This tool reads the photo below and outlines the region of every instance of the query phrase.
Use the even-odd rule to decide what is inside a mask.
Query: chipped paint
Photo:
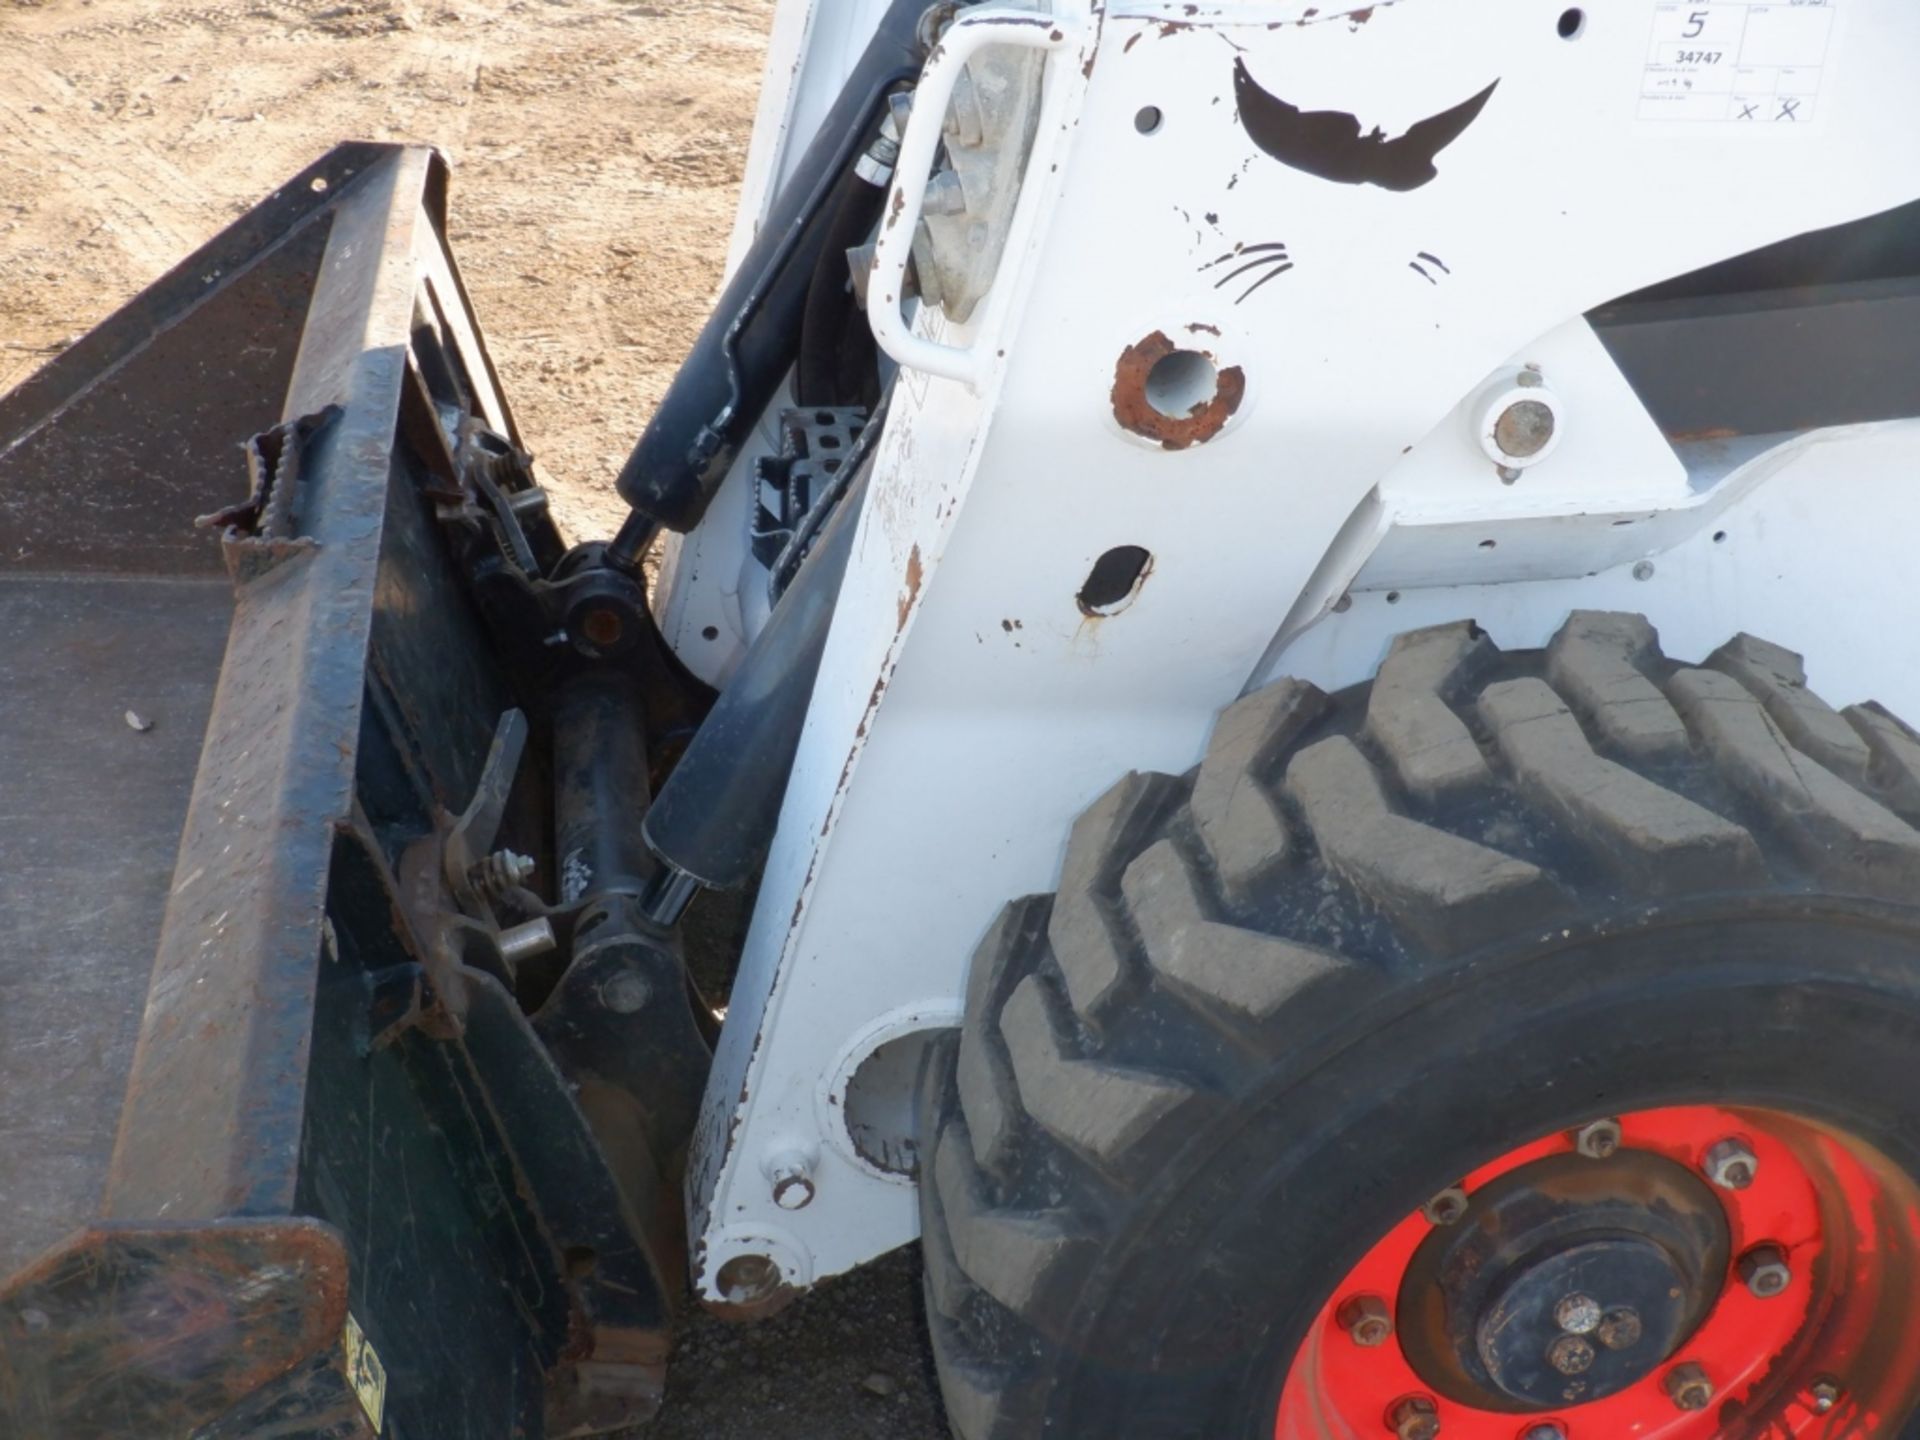
[[[905,586],[898,604],[896,633],[904,629],[920,591],[923,577],[923,571],[919,546],[917,542],[912,545],[907,563],[905,575]]]

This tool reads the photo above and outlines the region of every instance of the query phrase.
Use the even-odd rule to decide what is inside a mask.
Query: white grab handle
[[[985,346],[963,347],[937,343],[914,334],[902,310],[905,275],[945,117],[956,84],[968,59],[987,46],[1004,45],[1053,50],[1068,43],[1077,26],[1061,17],[1003,5],[985,4],[962,10],[932,52],[916,90],[876,243],[869,283],[869,321],[878,346],[901,366],[977,386],[984,368]]]

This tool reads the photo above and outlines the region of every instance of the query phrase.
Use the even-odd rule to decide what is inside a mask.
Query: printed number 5
[[[1709,16],[1707,11],[1695,11],[1690,14],[1688,21],[1689,28],[1683,31],[1683,38],[1695,38],[1702,34],[1706,26]]]

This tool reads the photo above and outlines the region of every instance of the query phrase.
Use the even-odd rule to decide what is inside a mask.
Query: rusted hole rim
[[[1422,1323],[1401,1287],[1434,1226],[1420,1211],[1408,1215],[1373,1246],[1329,1297],[1288,1370],[1275,1422],[1276,1440],[1377,1432],[1383,1407],[1408,1394],[1432,1399],[1447,1440],[1508,1440],[1550,1420],[1575,1439],[1634,1433],[1646,1440],[1712,1440],[1733,1412],[1758,1436],[1890,1435],[1920,1404],[1920,1319],[1909,1301],[1920,1265],[1920,1183],[1866,1143],[1829,1126],[1778,1111],[1698,1105],[1645,1110],[1619,1116],[1621,1145],[1608,1159],[1580,1161],[1600,1168],[1643,1151],[1707,1177],[1709,1154],[1733,1137],[1756,1158],[1743,1186],[1712,1190],[1725,1212],[1734,1255],[1711,1310],[1644,1379],[1599,1401],[1574,1399],[1550,1411],[1486,1410],[1439,1394],[1421,1378],[1402,1346],[1402,1329]],[[1473,1199],[1494,1182],[1547,1158],[1577,1154],[1577,1132],[1560,1132],[1520,1146],[1461,1180],[1470,1205],[1465,1224],[1477,1224]],[[1362,1345],[1341,1325],[1342,1303],[1356,1295],[1398,1296],[1394,1335],[1384,1344]],[[1792,1275],[1786,1287],[1768,1297],[1757,1294],[1741,1279],[1736,1258],[1758,1248],[1778,1248]],[[1676,1369],[1702,1372],[1714,1395],[1702,1408],[1681,1408],[1668,1383]]]
[[[1221,367],[1217,353],[1197,345],[1179,346],[1159,329],[1123,351],[1117,361],[1111,396],[1114,417],[1124,430],[1175,451],[1208,441],[1219,433],[1240,407],[1245,395],[1245,374],[1239,365]],[[1214,371],[1212,392],[1203,394],[1195,382],[1203,366]],[[1164,407],[1174,408],[1184,403],[1184,413],[1168,413]]]

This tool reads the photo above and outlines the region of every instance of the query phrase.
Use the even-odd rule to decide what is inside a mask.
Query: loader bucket
[[[587,1435],[645,1415],[658,1398],[668,1304],[655,1218],[623,1191],[519,1006],[492,976],[447,969],[428,932],[436,903],[407,858],[491,784],[502,805],[540,783],[497,771],[517,706],[434,526],[451,481],[444,439],[464,417],[515,435],[444,240],[445,166],[427,149],[349,144],[305,172],[0,401],[0,1089],[0,1432],[10,1437]]]

